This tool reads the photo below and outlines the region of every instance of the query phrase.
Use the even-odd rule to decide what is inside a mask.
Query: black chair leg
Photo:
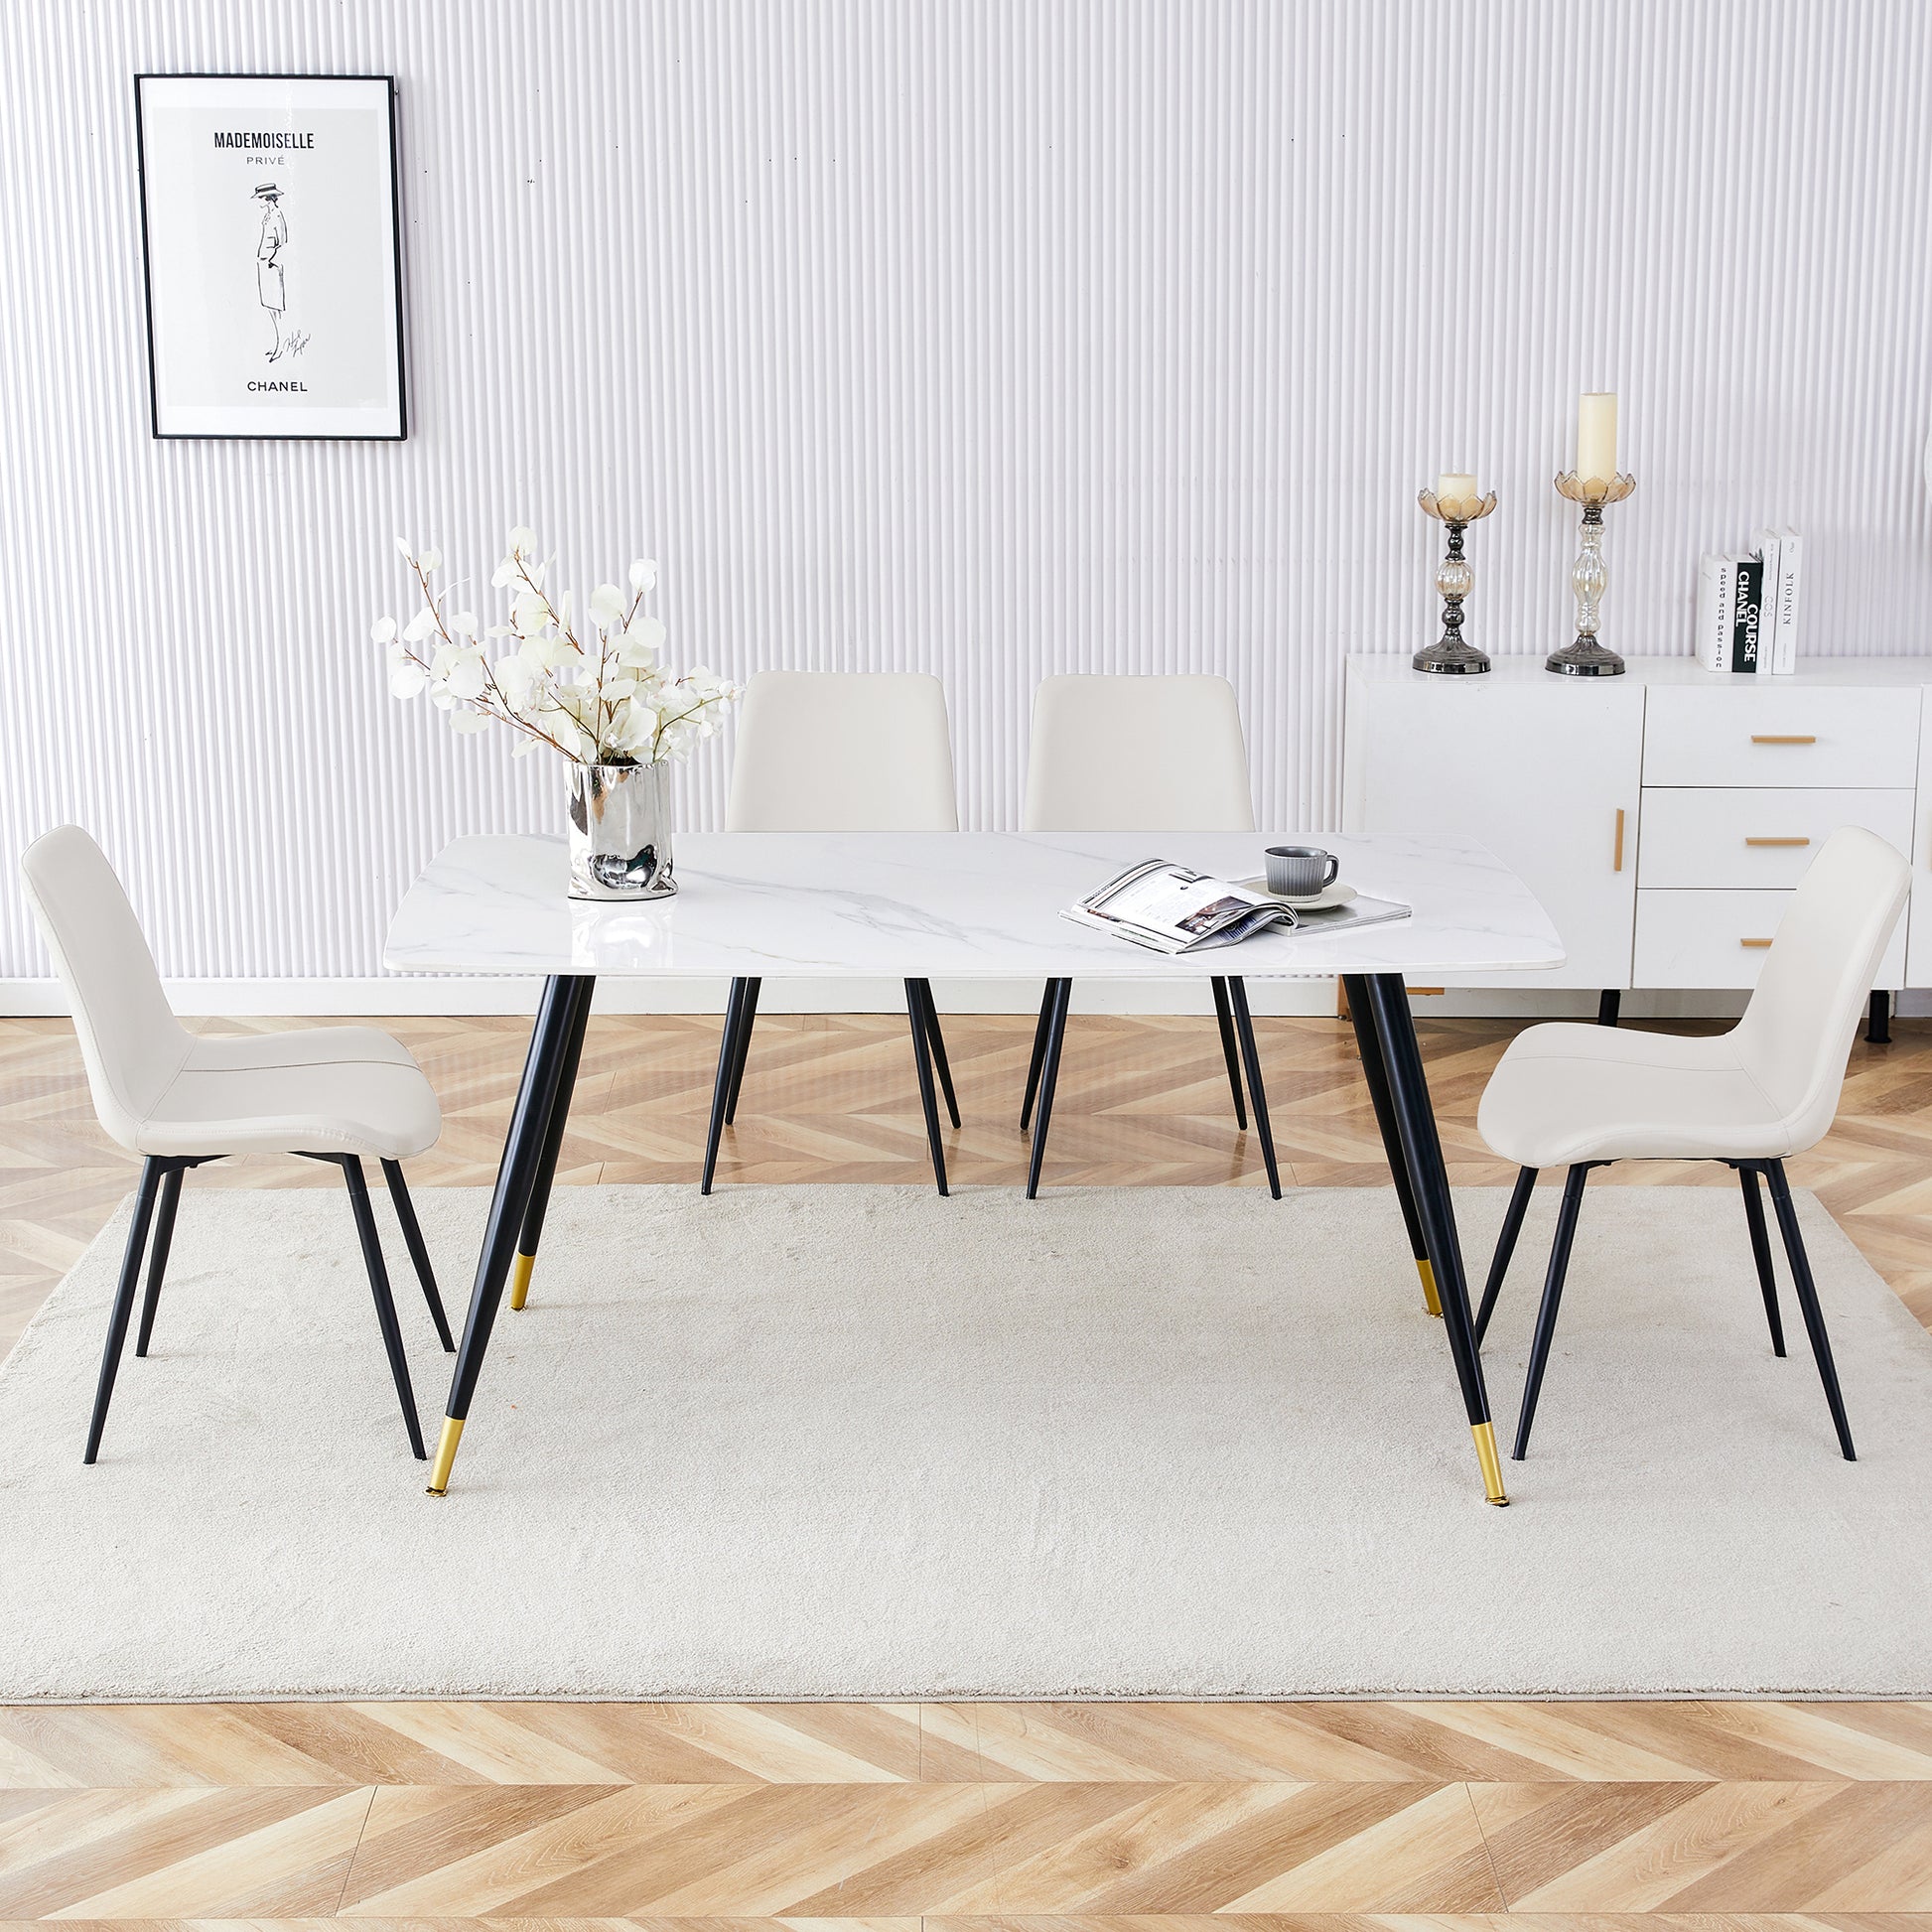
[[[1533,1190],[1538,1170],[1526,1167],[1520,1170],[1505,1215],[1474,1325],[1475,1344],[1480,1347],[1507,1272]]]
[[[1029,1129],[1037,1092],[1051,1028],[1056,995],[1056,981],[1049,980],[1045,985],[1037,1019],[1020,1124],[1023,1134]]]
[[[147,1282],[136,1341],[136,1357],[146,1357],[171,1247],[174,1225],[185,1169],[181,1166],[170,1166],[162,1183],[149,1260]]]
[[[1763,1170],[1772,1195],[1798,1299],[1843,1454],[1847,1460],[1857,1459],[1830,1344],[1782,1161],[1767,1162]]]
[[[1233,1104],[1238,1126],[1244,1130],[1249,1126],[1237,1042],[1230,1009],[1227,977],[1215,975],[1210,982],[1226,1070],[1232,1094]]]
[[[446,1353],[455,1353],[455,1345],[428,1253],[400,1164],[386,1158],[380,1165],[405,1241],[441,1344]]]
[[[1533,1344],[1512,1459],[1524,1458],[1557,1318],[1588,1166],[1583,1163],[1568,1170]]]
[[[931,1020],[927,1011],[922,981],[906,979],[904,988],[919,1093],[927,1134],[930,1160],[937,1191],[944,1197],[948,1191],[930,1046]]]
[[[1737,1170],[1743,1197],[1752,1251],[1772,1339],[1774,1354],[1784,1358],[1786,1351],[1777,1289],[1757,1170],[1741,1165]]]
[[[731,983],[714,1086],[701,1178],[701,1193],[709,1195],[712,1189],[719,1147],[731,1094],[734,1072],[737,1067],[742,1025],[751,981],[736,977]]]
[[[1048,981],[1046,1008],[1042,1012],[1043,1035],[1036,1112],[1034,1122],[1027,1192],[1030,1201],[1037,1196],[1069,1007],[1072,981],[1068,977]]]
[[[928,1040],[941,1091],[952,1128],[960,1128],[961,1120],[938,1017],[929,981],[922,979],[915,983],[919,986],[926,1024]]]
[[[1269,1187],[1273,1198],[1280,1200],[1282,1193],[1259,1056],[1243,979],[1231,976],[1227,982],[1227,993],[1247,1080],[1255,1127],[1260,1141]]]
[[[132,1312],[134,1299],[161,1183],[175,1164],[150,1157],[144,1162],[100,1368],[83,1462],[94,1464]]]
[[[730,1077],[724,1118],[727,1125],[734,1124],[761,988],[761,978],[753,978],[744,982],[747,990],[741,1021],[737,1047]]]
[[[396,1390],[401,1405],[412,1453],[417,1460],[427,1460],[417,1411],[390,1287],[360,1160],[352,1156],[340,1157],[348,1191],[376,1309],[377,1315]]]

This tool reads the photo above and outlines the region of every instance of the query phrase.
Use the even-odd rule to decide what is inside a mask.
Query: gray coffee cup
[[[1311,897],[1318,894],[1338,876],[1339,858],[1321,849],[1309,846],[1270,846],[1265,853],[1265,876],[1270,893],[1291,897]]]

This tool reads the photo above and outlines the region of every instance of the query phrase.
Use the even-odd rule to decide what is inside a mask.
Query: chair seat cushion
[[[1559,1168],[1587,1161],[1656,1158],[1777,1159],[1794,1152],[1791,1125],[1738,1059],[1730,1035],[1685,1037],[1620,1028],[1558,1024],[1532,1027],[1515,1039],[1500,1060],[1479,1104],[1477,1128],[1495,1153],[1524,1168]]]
[[[440,1109],[433,1090],[406,1048],[378,1029],[345,1027],[251,1035],[196,1037],[184,1064],[141,1127],[136,1151],[146,1155],[201,1155],[278,1152],[345,1153],[373,1159],[407,1159],[434,1145],[440,1132]]]

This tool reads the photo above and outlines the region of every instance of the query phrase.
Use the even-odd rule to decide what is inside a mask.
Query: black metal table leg
[[[445,1493],[530,1196],[568,1042],[575,991],[580,985],[587,997],[593,983],[588,976],[553,976],[546,981],[497,1174],[468,1313],[428,1489],[432,1495]]]
[[[734,1125],[736,1112],[749,1054],[749,1047],[756,1022],[761,988],[761,978],[755,977],[739,982],[745,989],[733,1062],[730,1072],[723,1119],[726,1125]]]
[[[1227,981],[1227,997],[1246,1074],[1255,1126],[1262,1150],[1266,1174],[1272,1197],[1280,1201],[1282,1193],[1259,1054],[1243,978],[1233,977]]]
[[[1403,1158],[1418,1209],[1449,1344],[1481,1469],[1486,1499],[1497,1506],[1507,1502],[1479,1357],[1476,1350],[1462,1262],[1445,1164],[1405,985],[1399,974],[1369,976],[1362,982],[1387,1073]]]
[[[1048,980],[1045,985],[1038,1013],[1020,1123],[1022,1134],[1028,1132],[1037,1092],[1051,1028],[1056,998],[1057,980]]]
[[[1244,1130],[1249,1125],[1236,1037],[1228,997],[1228,982],[1226,976],[1214,976],[1210,983],[1220,1038],[1238,1127]]]
[[[1440,1318],[1442,1309],[1401,1143],[1384,1057],[1370,1011],[1370,998],[1365,976],[1343,976],[1343,985],[1351,1023],[1354,1029],[1364,1074],[1424,1295],[1427,1311]]]
[[[509,1301],[513,1311],[524,1308],[544,1221],[553,1178],[568,1118],[594,993],[594,980],[576,981],[563,1061],[523,1223],[513,1268]]]
[[[745,1015],[755,981],[736,977],[731,982],[721,1041],[701,1176],[701,1195],[711,1193],[722,1132],[735,1095],[735,1076],[740,1071],[739,1047],[745,1035]]]
[[[936,1007],[929,980],[922,979],[916,982],[920,992],[930,1051],[951,1125],[957,1130],[961,1125],[961,1118]]]
[[[1027,1197],[1034,1200],[1037,1193],[1070,1002],[1071,978],[1060,978],[1048,982],[1048,1005],[1043,1014],[1045,1026],[1040,1076],[1030,1157]]]
[[[934,1022],[927,1006],[923,981],[908,978],[903,984],[919,1093],[928,1140],[930,1160],[937,1191],[942,1197],[948,1194],[941,1131],[938,1116],[931,1051],[931,1028]]]

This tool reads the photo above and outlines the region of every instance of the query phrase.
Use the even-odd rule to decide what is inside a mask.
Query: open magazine
[[[1354,896],[1330,904],[1297,907],[1267,892],[1260,882],[1229,882],[1166,861],[1148,860],[1130,869],[1075,905],[1064,909],[1062,916],[1161,952],[1178,954],[1234,944],[1260,931],[1278,927],[1331,932],[1408,916],[1412,908],[1397,902]]]

